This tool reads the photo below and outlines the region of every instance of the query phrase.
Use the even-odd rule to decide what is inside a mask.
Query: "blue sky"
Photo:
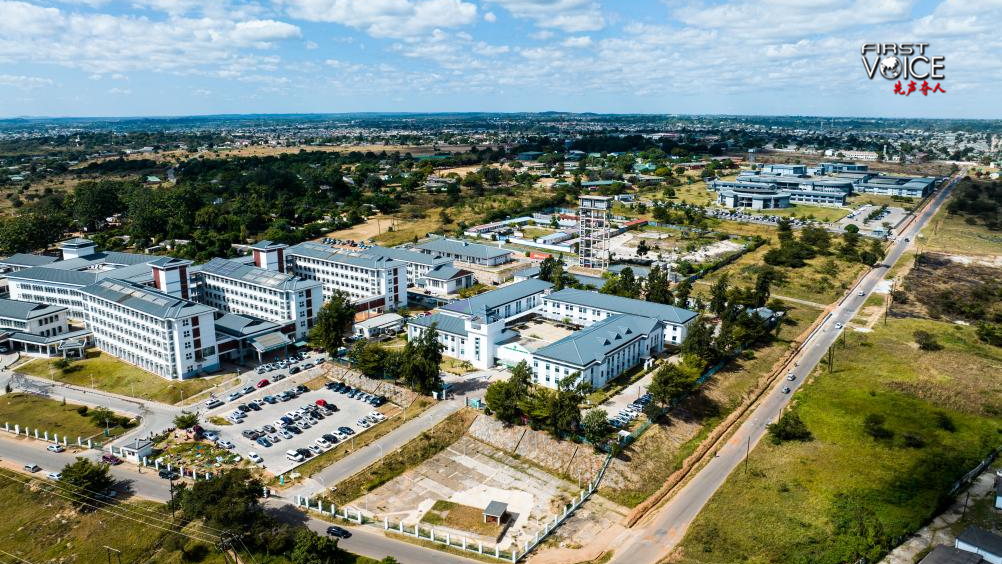
[[[740,0],[721,2],[674,0],[81,0],[0,0],[0,115],[106,116],[378,111],[583,111],[629,113],[713,113],[1002,118],[1002,35],[995,30],[1002,19],[1002,0]],[[859,52],[863,42],[929,42],[929,54],[945,56],[945,94],[895,96],[892,81],[866,78]]]

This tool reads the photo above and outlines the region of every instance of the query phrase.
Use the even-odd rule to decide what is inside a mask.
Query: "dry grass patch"
[[[495,523],[484,523],[483,509],[481,509],[444,500],[437,500],[431,508],[423,516],[420,522],[433,526],[440,526],[489,537],[496,537],[501,531],[501,526]]]

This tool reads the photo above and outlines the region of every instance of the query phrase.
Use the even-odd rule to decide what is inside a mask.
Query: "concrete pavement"
[[[716,455],[671,499],[656,512],[645,518],[641,525],[624,533],[612,560],[616,564],[656,563],[665,557],[681,541],[690,525],[705,505],[733,471],[741,464],[747,452],[756,445],[766,433],[766,426],[778,418],[798,388],[835,342],[842,329],[835,324],[846,325],[855,317],[875,287],[902,255],[915,237],[938,210],[957,182],[966,173],[962,170],[898,236],[891,246],[883,263],[869,272],[837,305],[831,315],[802,347],[793,369],[797,377],[793,383],[781,378],[760,400],[759,404]],[[788,385],[792,392],[786,395],[780,390]]]

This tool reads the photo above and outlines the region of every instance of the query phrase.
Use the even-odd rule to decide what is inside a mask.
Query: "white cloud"
[[[233,40],[240,44],[265,44],[274,41],[301,37],[301,31],[297,26],[274,20],[250,20],[236,23],[230,35]]]
[[[308,50],[314,50],[319,48],[319,46],[316,42],[312,41],[307,41],[304,43],[304,47]]]
[[[131,89],[123,89],[115,87],[117,88],[112,88],[108,90],[108,94],[117,95],[131,95]]]
[[[486,12],[483,17],[483,19],[487,22],[492,23],[496,22],[497,18],[495,14],[492,12]]]
[[[309,21],[332,22],[363,30],[374,37],[405,38],[423,34],[437,28],[449,28],[472,24],[476,19],[477,5],[460,0],[285,0],[287,11],[291,16]]]
[[[0,74],[0,86],[7,86],[25,90],[29,90],[54,85],[54,81],[48,78],[20,75]]]
[[[575,37],[569,37],[565,39],[562,43],[563,46],[573,48],[582,48],[590,46],[592,44],[592,40],[590,36],[577,36]]]
[[[570,33],[575,33],[599,30],[605,27],[606,23],[599,3],[594,0],[486,0],[500,5],[517,18],[530,19],[537,27],[557,29]]]

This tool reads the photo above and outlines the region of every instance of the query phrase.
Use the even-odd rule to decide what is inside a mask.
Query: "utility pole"
[[[748,469],[748,461],[750,453],[750,435],[747,439],[746,446],[746,454],[744,467],[744,471],[745,475],[747,475]]]
[[[834,351],[834,347],[830,347],[828,350],[828,365],[829,373],[833,373]]]
[[[963,506],[962,515],[961,519],[963,520],[966,514],[966,510],[968,503],[970,495],[970,491],[969,488],[966,494],[965,501]]]
[[[173,473],[169,470],[170,482],[169,480],[170,488],[170,494],[171,498],[170,502],[172,514],[172,523],[174,522],[175,516],[176,507],[174,497],[174,484]]]
[[[118,564],[121,564],[121,551],[117,549],[105,545],[102,547],[106,548],[107,555],[108,559],[108,564],[112,564],[112,557],[111,555],[113,551],[116,555]]]
[[[885,303],[885,308],[884,325],[886,326],[887,322],[887,318],[889,314],[890,307],[893,300],[894,284],[895,280],[893,278],[891,281],[890,292],[887,299]]]

